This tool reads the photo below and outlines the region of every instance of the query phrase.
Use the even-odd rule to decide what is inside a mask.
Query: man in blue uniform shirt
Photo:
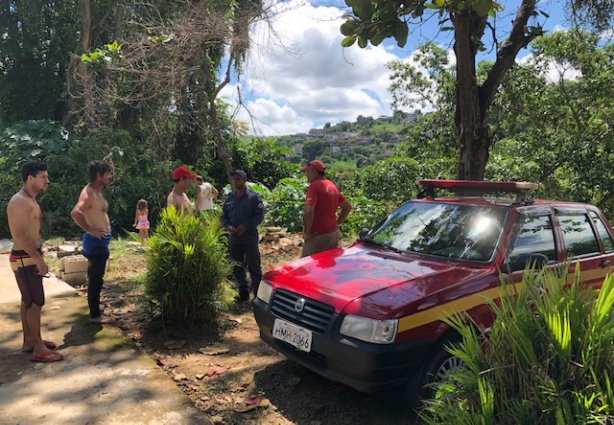
[[[250,286],[246,277],[246,267],[250,274],[252,292],[256,295],[262,275],[260,254],[259,252],[257,226],[262,222],[264,213],[263,204],[260,195],[248,188],[246,184],[247,176],[243,170],[236,170],[231,173],[233,192],[228,196],[223,205],[222,224],[229,233],[229,252],[231,260],[235,262],[233,269],[233,275],[238,286],[240,302],[249,300]]]

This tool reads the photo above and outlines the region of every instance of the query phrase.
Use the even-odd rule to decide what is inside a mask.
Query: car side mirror
[[[508,258],[503,265],[503,271],[507,273],[511,273],[516,271],[523,270],[528,267],[536,269],[540,269],[547,265],[549,260],[546,255],[539,253],[528,253]]]
[[[370,229],[366,228],[361,228],[358,233],[359,239],[363,239],[367,236],[370,231]]]

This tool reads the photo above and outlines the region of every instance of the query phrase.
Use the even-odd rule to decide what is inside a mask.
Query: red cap
[[[178,166],[173,170],[172,175],[172,180],[179,180],[183,178],[188,179],[194,179],[196,176],[196,174],[190,171],[190,170],[183,166]]]
[[[302,171],[306,171],[307,169],[312,168],[318,172],[322,174],[325,170],[325,165],[322,161],[318,160],[313,160],[307,165],[303,167],[302,166]]]

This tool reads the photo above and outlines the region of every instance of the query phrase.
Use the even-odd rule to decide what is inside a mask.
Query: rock
[[[208,348],[200,348],[198,351],[203,354],[213,356],[227,354],[231,351],[230,350],[226,348],[219,348],[212,347]]]
[[[202,380],[205,376],[205,374],[201,373],[195,375],[195,379],[200,380]]]
[[[179,373],[175,373],[173,377],[173,380],[177,382],[183,381],[187,381],[188,379],[186,375]]]
[[[283,229],[281,227],[271,226],[267,226],[269,227],[265,227],[265,229],[268,233],[272,233],[281,232]]]

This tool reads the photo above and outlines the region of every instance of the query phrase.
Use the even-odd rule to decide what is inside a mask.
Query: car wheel
[[[455,369],[464,368],[465,365],[463,361],[449,353],[445,348],[456,342],[453,340],[446,340],[433,349],[426,358],[421,366],[408,382],[408,398],[412,408],[418,408],[423,400],[431,398],[435,395],[435,390],[434,386],[439,383],[443,383],[451,379],[450,372]]]

